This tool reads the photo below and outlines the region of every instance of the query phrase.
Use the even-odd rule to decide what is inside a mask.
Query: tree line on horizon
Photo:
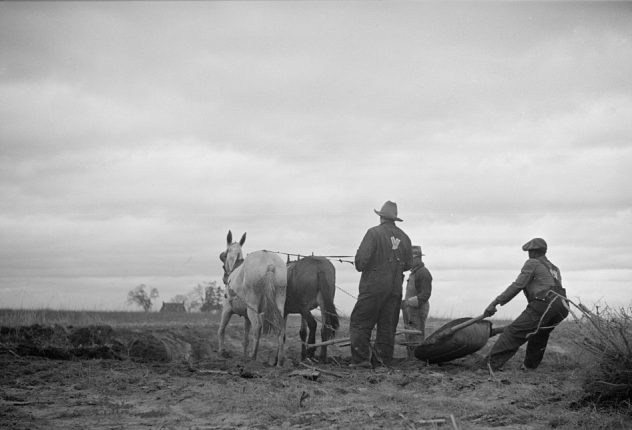
[[[218,285],[216,281],[210,281],[208,282],[198,283],[192,290],[185,294],[179,294],[170,299],[170,303],[182,303],[187,312],[203,311],[202,312],[221,309],[224,292],[222,287]],[[127,304],[139,306],[143,311],[148,312],[152,310],[159,296],[159,292],[157,288],[148,286],[144,284],[140,284],[128,292]]]

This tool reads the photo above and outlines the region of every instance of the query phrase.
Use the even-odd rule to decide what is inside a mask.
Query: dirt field
[[[226,334],[231,358],[217,356],[217,316],[191,314],[172,321],[116,322],[100,320],[98,325],[53,325],[3,327],[0,334],[0,429],[129,429],[146,428],[169,429],[298,428],[516,429],[632,429],[632,418],[622,412],[597,410],[582,400],[581,379],[581,356],[563,336],[563,328],[553,335],[543,365],[535,372],[518,371],[522,350],[510,363],[507,370],[490,375],[486,369],[476,369],[476,363],[493,343],[494,338],[478,353],[445,365],[427,365],[418,360],[406,361],[403,346],[396,349],[397,362],[390,368],[360,370],[347,368],[349,347],[330,347],[331,363],[325,364],[299,364],[298,318],[291,318],[288,326],[287,361],[282,369],[266,364],[272,353],[272,339],[265,339],[257,362],[244,361],[241,355],[242,319],[234,317]],[[339,337],[346,336],[349,321],[345,319]],[[446,321],[431,321],[431,330]]]

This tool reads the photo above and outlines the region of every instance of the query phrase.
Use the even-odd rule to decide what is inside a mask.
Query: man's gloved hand
[[[417,296],[414,296],[406,300],[406,304],[411,307],[419,307],[419,302]]]
[[[484,317],[488,317],[494,315],[497,311],[496,306],[497,306],[496,302],[493,302],[489,305],[488,305],[484,312]]]

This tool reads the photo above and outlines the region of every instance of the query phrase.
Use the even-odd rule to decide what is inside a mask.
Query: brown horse
[[[284,316],[297,313],[301,315],[301,328],[299,332],[302,341],[301,358],[313,358],[315,349],[306,347],[306,337],[308,344],[314,344],[317,323],[311,311],[319,305],[322,317],[321,337],[323,341],[333,338],[339,326],[339,320],[334,303],[335,289],[335,269],[332,263],[325,257],[310,256],[288,263],[287,272],[288,280]],[[327,348],[321,346],[320,360],[326,363],[327,355]],[[309,336],[307,339],[307,326],[309,330]]]
[[[231,230],[227,236],[227,249],[219,256],[224,264],[226,291],[218,334],[219,346],[219,353],[225,356],[224,341],[225,329],[232,315],[236,314],[245,318],[243,347],[244,355],[248,358],[248,350],[250,330],[252,324],[254,340],[253,350],[251,355],[252,359],[256,359],[261,334],[275,333],[277,337],[277,348],[275,361],[278,366],[282,366],[284,358],[285,320],[283,312],[286,299],[287,277],[287,269],[282,259],[276,254],[266,251],[255,251],[244,258],[241,250],[246,238],[245,232],[238,243],[233,243]]]

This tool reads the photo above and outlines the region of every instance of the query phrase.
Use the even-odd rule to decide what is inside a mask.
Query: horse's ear
[[[244,233],[241,238],[239,243],[241,247],[245,243],[246,237],[246,233]]]
[[[226,260],[226,253],[225,251],[221,253],[219,257],[222,262],[225,262]]]
[[[232,244],[232,233],[229,229],[227,236],[227,243],[228,245]]]

